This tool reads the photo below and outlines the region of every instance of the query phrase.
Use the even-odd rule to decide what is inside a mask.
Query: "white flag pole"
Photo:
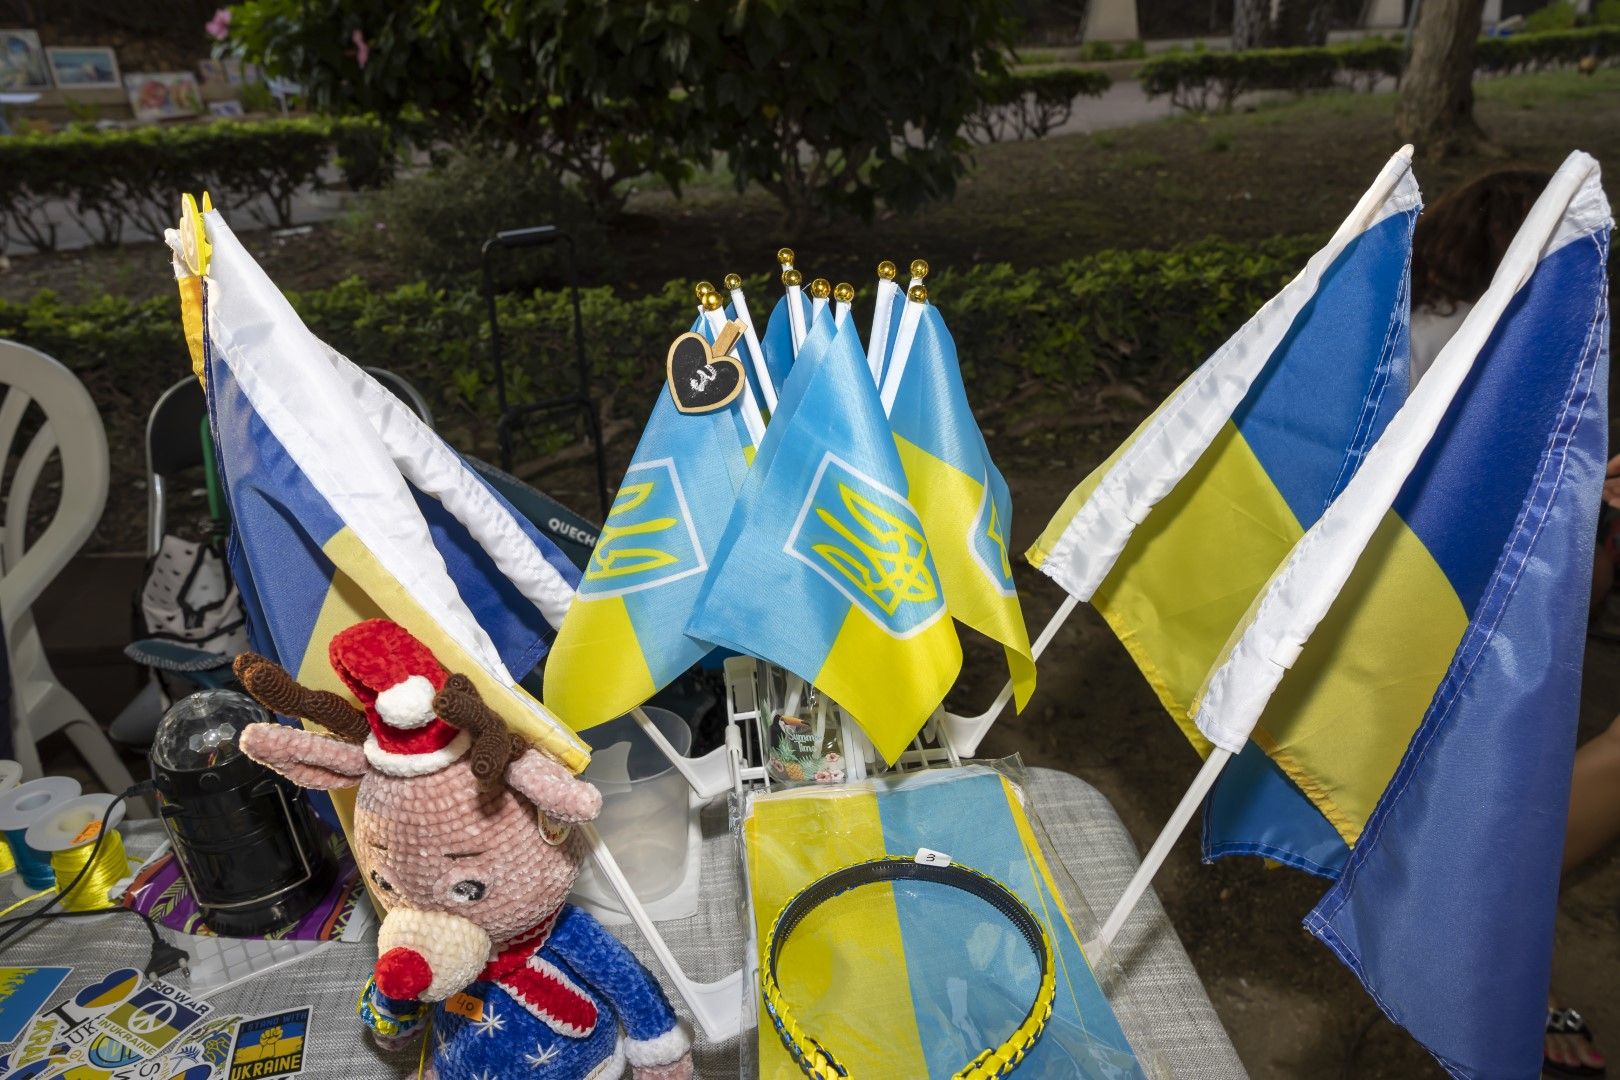
[[[851,307],[855,294],[854,286],[847,282],[842,282],[833,288],[835,329],[841,328],[850,315]]]
[[[1107,951],[1194,814],[1232,755],[1230,751],[1217,747],[1212,751],[1172,814],[1169,820],[1145,856],[1105,923],[1096,942],[1086,949],[1093,962]]]
[[[802,304],[802,274],[793,266],[795,254],[791,248],[783,247],[777,253],[777,258],[782,269],[781,279],[786,290],[792,351],[796,357],[804,341],[807,331]]]
[[[874,310],[868,342],[867,354],[875,385],[881,387],[883,370],[887,355],[888,339],[894,298],[899,286],[895,284],[897,269],[892,261],[884,260],[877,265],[878,280]]]
[[[824,278],[817,278],[812,280],[809,287],[812,299],[811,303],[810,326],[814,325],[828,307],[832,289],[831,284]]]
[[[907,301],[902,309],[893,354],[889,359],[880,390],[881,401],[886,416],[891,413],[908,363],[917,328],[927,299],[927,290],[923,283],[928,271],[928,264],[919,258],[913,261],[910,268],[912,275],[907,292]]]
[[[969,717],[943,711],[944,733],[953,751],[961,757],[970,757],[975,754],[982,739],[1012,699],[1014,690],[1010,677],[990,706],[982,713]],[[1038,659],[1080,602],[1075,596],[1067,596],[1032,644],[1032,659]]]
[[[765,422],[754,393],[744,392],[738,398],[740,410],[753,447],[757,450],[764,436]],[[704,303],[699,307],[712,335],[717,337],[727,322],[719,294],[711,290],[704,295]],[[734,343],[728,354],[736,358],[737,347]]]
[[[771,378],[758,335],[744,296],[741,276],[734,274],[727,274],[725,280],[738,320],[744,325],[744,337],[749,353],[756,380],[759,386],[765,409],[774,415],[777,409],[777,390]]]

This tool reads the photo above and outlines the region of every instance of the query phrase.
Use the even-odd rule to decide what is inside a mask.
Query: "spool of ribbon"
[[[55,888],[55,875],[47,856],[26,843],[26,832],[36,822],[52,813],[55,809],[79,796],[81,790],[79,782],[69,777],[47,777],[21,784],[0,795],[0,832],[5,835],[18,871],[13,887],[15,895],[21,899],[41,890]]]
[[[12,760],[0,759],[0,795],[4,795],[20,783],[22,772],[21,764]],[[17,868],[8,842],[0,834],[0,876],[12,872]]]
[[[25,840],[31,848],[47,854],[61,908],[78,913],[110,907],[112,890],[132,871],[117,827],[126,812],[122,801],[110,794],[86,794],[53,808],[28,828]]]

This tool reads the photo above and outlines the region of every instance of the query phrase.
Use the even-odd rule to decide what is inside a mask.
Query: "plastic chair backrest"
[[[0,539],[0,611],[9,643],[13,628],[26,616],[32,604],[90,536],[101,516],[109,490],[109,457],[104,427],[89,392],[68,368],[39,350],[0,338],[0,386],[5,392],[0,402],[0,468],[11,462],[30,403],[36,404],[43,418],[16,457],[9,486],[4,491],[4,527]],[[49,523],[30,544],[28,518],[36,486],[53,452],[60,459],[60,495]]]

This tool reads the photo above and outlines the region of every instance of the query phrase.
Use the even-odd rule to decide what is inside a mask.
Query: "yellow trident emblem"
[[[813,550],[887,614],[892,616],[904,602],[932,602],[938,595],[937,585],[927,564],[927,540],[919,530],[841,481],[838,485],[841,499],[851,518],[866,531],[866,539],[859,537],[846,522],[822,507],[815,508],[819,519],[848,543],[854,552],[830,543],[814,544]]]
[[[589,580],[627,575],[657,569],[678,561],[677,555],[655,547],[625,546],[616,542],[623,538],[667,531],[678,523],[674,517],[656,517],[630,524],[614,525],[614,520],[623,518],[647,500],[655,487],[654,481],[622,486],[611,510],[585,574]]]

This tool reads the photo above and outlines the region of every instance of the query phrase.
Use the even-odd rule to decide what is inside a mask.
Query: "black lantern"
[[[207,690],[187,696],[169,709],[157,730],[150,753],[160,812],[184,877],[209,927],[221,935],[255,936],[291,925],[323,897],[333,879],[333,869],[310,810],[299,789],[245,755],[238,747],[239,732],[250,723],[271,721],[271,717],[254,699],[228,690]]]

